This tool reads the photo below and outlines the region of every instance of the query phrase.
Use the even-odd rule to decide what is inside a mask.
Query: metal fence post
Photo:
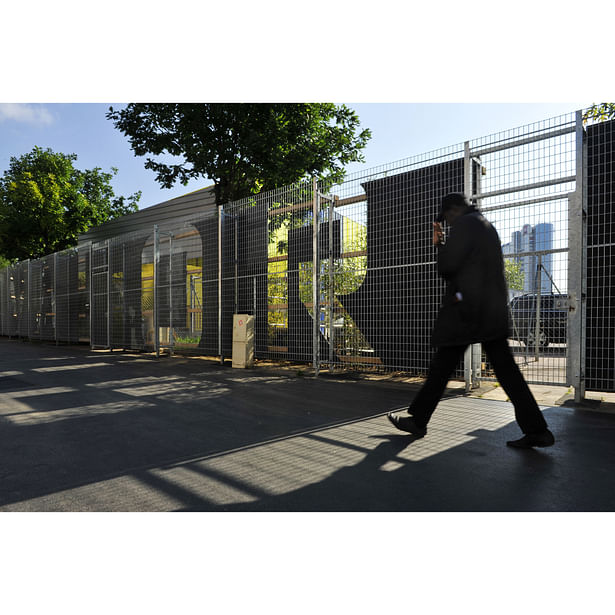
[[[53,320],[54,326],[54,335],[56,346],[58,345],[58,323],[57,304],[57,285],[58,263],[58,253],[55,251],[53,260],[54,266],[53,294],[52,303]]]
[[[88,280],[88,324],[90,344],[90,348],[94,347],[93,340],[93,283],[92,268],[93,270],[92,253],[92,243],[90,243],[88,250],[88,270],[86,273]]]
[[[173,234],[169,232],[169,275],[168,273],[169,281],[169,355],[173,356],[174,349],[173,308]]]
[[[218,235],[217,239],[218,243],[217,247],[218,249],[218,352],[220,359],[220,364],[224,366],[224,361],[222,339],[222,275],[223,271],[222,262],[222,256],[223,252],[222,248],[223,226],[223,206],[218,206]]]
[[[542,254],[538,254],[536,277],[536,303],[535,307],[536,309],[535,322],[534,349],[536,362],[538,362],[540,358],[540,342],[541,320],[541,300],[542,274],[541,276],[542,268]]]
[[[319,196],[317,188],[317,181],[314,176],[312,181],[313,201],[313,222],[312,245],[313,252],[312,291],[313,313],[314,317],[313,322],[313,365],[315,378],[318,376],[319,366],[319,331],[320,301],[318,283],[319,279],[318,274],[319,263],[318,258],[318,248],[319,226],[318,214],[319,212]]]
[[[256,276],[253,276],[253,311],[255,327],[256,327],[257,313],[257,280]]]
[[[28,325],[27,329],[28,333],[28,340],[32,340],[31,333],[31,324],[32,322],[31,305],[31,261],[32,260],[28,259],[28,282],[27,291],[28,299],[27,303]]]
[[[112,317],[111,308],[111,258],[110,241],[108,238],[106,241],[107,255],[107,346],[110,351],[112,351],[111,338],[111,321]]]
[[[575,153],[576,167],[576,190],[569,197],[569,249],[568,272],[568,293],[570,306],[568,315],[567,374],[567,382],[574,387],[575,401],[580,402],[585,398],[585,343],[586,253],[586,213],[587,191],[585,179],[586,175],[587,155],[582,110],[577,110],[576,115]]]
[[[239,260],[238,243],[238,220],[236,214],[233,219],[234,225],[234,313],[239,313],[239,302],[238,304],[239,297],[238,264]]]
[[[470,344],[466,349],[464,355],[464,370],[465,392],[469,393],[471,389],[479,387],[479,383],[482,353],[482,349],[481,344]],[[470,141],[464,142],[464,193],[468,200],[474,195],[472,178],[472,160],[470,150]]]
[[[2,334],[9,336],[9,322],[8,313],[9,301],[8,297],[9,293],[9,277],[8,273],[9,269],[7,265],[0,275],[2,275],[4,279],[3,282],[5,290],[5,299],[4,304],[2,307]]]
[[[71,339],[71,329],[70,325],[71,305],[70,278],[70,255],[67,259],[66,270],[66,304],[67,316],[66,320],[67,324],[66,335],[67,339],[66,341],[70,343]],[[73,253],[77,258],[78,263],[78,256],[76,248]]]
[[[334,248],[333,244],[334,236],[334,230],[333,226],[334,220],[334,198],[328,200],[328,239],[329,243],[328,248],[329,267],[328,284],[329,288],[328,297],[329,319],[329,372],[334,372],[334,347],[335,339],[334,316],[335,289],[334,266]]]
[[[4,287],[4,295],[5,299],[3,303],[4,303],[0,309],[0,324],[2,335],[8,335],[8,327],[7,323],[8,313],[7,309],[8,307],[8,299],[6,299],[9,291],[8,286],[8,266],[0,272],[0,276],[3,278],[2,283]]]
[[[159,246],[159,226],[154,224],[154,243],[153,266],[153,316],[154,338],[155,354],[158,359],[160,355],[160,347],[158,313],[158,274],[160,253]]]
[[[127,341],[128,337],[126,323],[126,316],[128,313],[126,286],[126,246],[125,242],[122,242],[122,276],[121,281],[122,315],[122,337],[124,350],[126,350]]]

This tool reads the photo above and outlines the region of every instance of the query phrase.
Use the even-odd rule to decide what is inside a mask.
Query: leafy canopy
[[[177,180],[185,185],[192,178],[206,177],[214,182],[216,201],[219,205],[267,190],[294,183],[310,175],[336,182],[344,177],[344,164],[363,160],[361,152],[372,134],[367,128],[359,132],[360,124],[357,114],[346,106],[328,103],[292,104],[131,104],[121,110],[110,108],[106,116],[128,139],[136,156],[170,154],[181,159],[176,163],[164,163],[148,156],[145,167],[156,172],[156,179],[163,187],[170,188]]]
[[[73,163],[78,157],[74,154],[55,153],[50,149],[35,147],[32,151],[18,158],[12,156],[9,168],[0,179],[0,253],[9,260],[35,258],[77,245],[78,235],[109,220],[137,211],[140,191],[129,197],[116,197],[109,182],[118,171],[114,167],[109,174],[98,167],[83,171],[74,168]]]
[[[511,290],[523,291],[525,286],[525,276],[521,264],[511,259],[504,259],[505,271],[505,276],[508,288]]]
[[[584,114],[583,118],[586,122],[590,119],[600,122],[607,121],[615,118],[615,103],[605,103],[593,104]]]

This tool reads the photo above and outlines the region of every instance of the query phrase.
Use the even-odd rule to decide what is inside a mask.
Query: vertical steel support
[[[188,276],[190,286],[189,290],[190,294],[190,302],[189,306],[191,311],[189,312],[190,316],[190,335],[194,333],[196,319],[195,318],[195,314],[192,310],[196,309],[196,305],[195,294],[196,290],[194,286],[194,278],[192,274]]]
[[[154,224],[154,242],[153,265],[153,316],[154,338],[155,354],[158,359],[160,355],[159,315],[158,310],[158,275],[160,255],[159,236],[159,226]]]
[[[479,387],[479,382],[482,350],[480,344],[472,344],[467,347],[464,354],[464,370],[465,392],[469,393],[471,389]],[[470,151],[470,144],[468,140],[464,144],[464,194],[469,200],[473,193],[472,176],[472,161]]]
[[[222,275],[223,271],[222,262],[222,257],[223,217],[224,215],[222,206],[218,206],[218,236],[217,240],[218,254],[218,352],[220,359],[220,364],[224,366],[224,361],[222,341]]]
[[[37,308],[37,314],[39,319],[38,326],[38,339],[41,340],[43,339],[43,332],[44,314],[45,316],[44,307],[43,285],[44,265],[44,261],[43,261],[40,268],[39,273],[39,298]]]
[[[111,310],[111,255],[110,244],[109,240],[106,240],[107,256],[107,346],[110,351],[112,351],[111,340],[111,321],[112,317]]]
[[[57,306],[57,285],[58,263],[58,253],[55,251],[53,260],[54,266],[53,290],[52,307],[54,329],[54,335],[56,346],[58,345],[58,338],[57,325],[58,321]]]
[[[7,267],[5,271],[6,271],[6,320],[5,318],[6,326],[6,334],[11,340],[12,326],[12,315],[10,307],[11,305],[10,280],[10,276],[9,267]]]
[[[6,309],[2,317],[2,331],[3,335],[9,335],[10,331],[9,326],[9,309],[8,311],[9,303],[9,268],[7,267],[3,270],[3,274],[5,285],[5,304],[4,308]]]
[[[255,330],[256,330],[257,308],[257,279],[255,275],[253,278],[253,310],[254,322]]]
[[[5,271],[6,271],[6,316],[5,320],[6,324],[6,333],[11,339],[12,327],[12,319],[11,304],[10,281],[11,275],[8,266]]]
[[[239,310],[238,305],[239,290],[238,287],[238,221],[236,215],[234,218],[234,313],[238,313]]]
[[[313,238],[312,246],[313,252],[313,263],[312,282],[313,290],[312,294],[313,312],[313,334],[312,338],[313,350],[313,366],[315,378],[318,376],[319,366],[319,327],[320,307],[318,282],[319,280],[318,272],[319,264],[318,257],[319,213],[319,196],[317,188],[317,181],[314,176],[312,183],[313,199]]]
[[[8,335],[8,311],[4,311],[8,306],[8,299],[5,299],[2,309],[0,318],[0,322],[2,335]],[[0,274],[3,279],[2,283],[4,284],[5,292],[5,297],[8,297],[9,290],[8,281],[8,265]]]
[[[173,356],[174,346],[173,311],[173,285],[172,287],[173,279],[173,234],[169,232],[169,355]]]
[[[27,292],[28,296],[27,307],[27,312],[28,324],[27,328],[28,334],[28,340],[32,340],[31,333],[31,320],[32,322],[31,313],[31,261],[32,260],[28,259],[28,279]],[[7,285],[7,293],[8,291],[8,283]],[[7,276],[8,274],[8,268],[7,271]]]
[[[122,295],[122,316],[123,320],[122,331],[123,345],[125,351],[127,346],[131,347],[131,340],[129,340],[126,328],[126,315],[128,312],[126,286],[126,261],[125,257],[126,249],[126,245],[123,241],[122,246],[122,277],[121,281]]]
[[[6,310],[3,316],[2,321],[2,334],[10,337],[9,318],[9,307],[10,303],[9,298],[9,267],[7,267],[3,270],[5,281],[5,290],[6,288],[5,297],[5,306]]]
[[[70,315],[71,317],[70,300],[71,296],[70,287],[70,256],[67,261],[67,279],[65,287],[66,289],[67,321],[67,342],[70,343],[71,341],[71,329],[70,324],[71,320]],[[77,264],[78,262],[78,253],[76,247],[74,253],[77,258]]]
[[[333,241],[334,229],[333,225],[334,221],[334,198],[328,200],[328,252],[329,266],[328,285],[329,289],[328,296],[329,322],[329,372],[334,372],[334,345],[335,341],[334,316],[334,310],[335,290],[334,285],[335,281],[334,274],[334,250]]]
[[[576,162],[576,190],[569,197],[569,249],[568,272],[568,293],[570,305],[568,316],[567,375],[568,384],[574,386],[575,402],[581,402],[585,396],[585,341],[586,325],[585,321],[586,281],[586,220],[587,188],[586,184],[587,150],[581,109],[576,114],[575,154]]]
[[[542,255],[538,254],[537,258],[536,281],[536,305],[534,345],[535,359],[537,363],[540,358],[540,341],[541,319],[541,295],[542,261]]]
[[[89,246],[88,267],[87,277],[88,275],[88,317],[89,323],[88,323],[90,343],[90,348],[93,348],[93,288],[92,279],[93,281],[92,272],[93,267],[92,262],[92,245],[90,242]]]

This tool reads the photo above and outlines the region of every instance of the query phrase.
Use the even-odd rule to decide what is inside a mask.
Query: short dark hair
[[[442,200],[441,207],[436,220],[440,222],[444,220],[444,214],[451,209],[458,207],[466,208],[470,206],[465,194],[456,192],[447,194]]]

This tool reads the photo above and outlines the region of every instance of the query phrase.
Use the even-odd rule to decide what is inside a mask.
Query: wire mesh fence
[[[568,249],[569,199],[576,191],[576,135],[577,119],[574,113],[469,142],[470,155],[481,164],[480,190],[472,195],[485,216],[495,227],[501,239],[509,290],[512,335],[510,344],[526,378],[532,382],[567,384],[568,317]],[[491,368],[481,356],[482,379],[493,379]]]
[[[585,383],[588,390],[613,391],[615,375],[615,280],[614,276],[615,216],[613,205],[615,197],[615,121],[592,124],[587,127],[587,137],[585,141],[587,218],[586,237],[587,263],[583,289],[587,297],[584,346],[585,352]]]
[[[172,220],[153,227],[7,267],[0,274],[0,323],[2,335],[57,342],[84,342],[96,348],[192,353],[227,358],[233,354],[233,314],[252,314],[255,320],[255,356],[262,359],[311,363],[315,369],[399,371],[424,376],[432,356],[431,332],[444,291],[444,283],[438,275],[431,228],[444,194],[463,191],[495,227],[501,239],[510,297],[511,346],[528,382],[583,385],[595,390],[615,390],[615,286],[612,274],[614,122],[584,125],[578,112],[431,152],[350,176],[339,184],[306,182],[246,198],[202,215]],[[479,345],[469,349],[455,376],[473,384],[495,377]]]
[[[437,274],[435,249],[432,245],[432,222],[436,217],[442,196],[447,192],[464,192],[464,169],[463,144],[402,161],[351,177],[341,185],[331,187],[325,215],[333,228],[323,230],[338,238],[339,251],[323,254],[321,263],[323,305],[320,316],[324,336],[329,342],[329,354],[321,359],[334,367],[369,366],[422,374],[427,371],[431,355],[430,334],[444,290],[444,284]]]

